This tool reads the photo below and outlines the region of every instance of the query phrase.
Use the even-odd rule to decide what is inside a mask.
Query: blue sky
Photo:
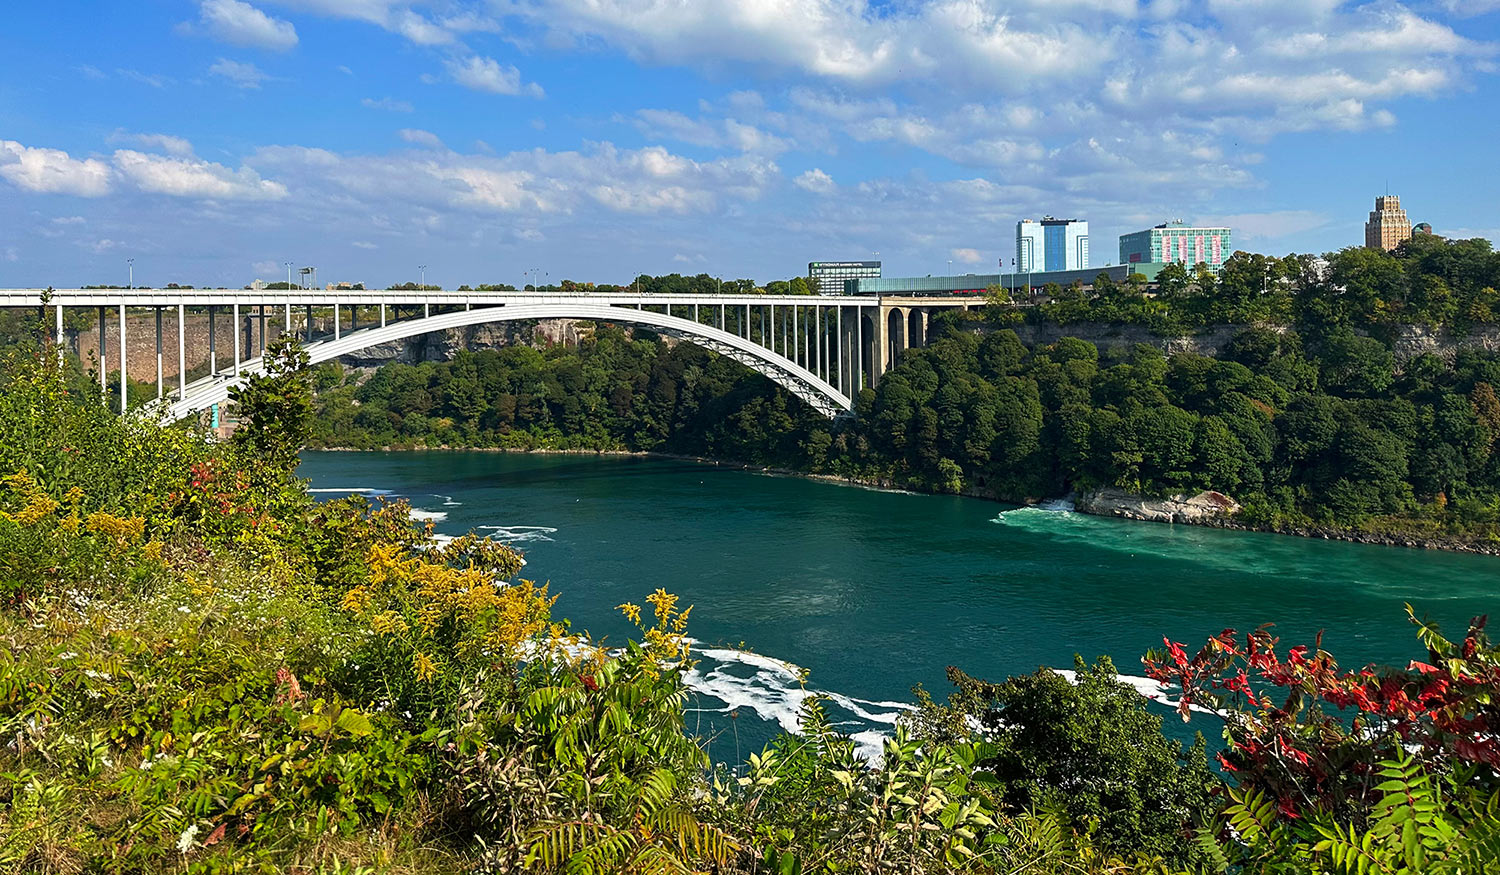
[[[0,65],[0,287],[124,282],[126,258],[134,258],[138,284],[237,285],[284,275],[283,262],[318,265],[320,279],[386,284],[415,278],[418,263],[439,283],[521,282],[523,271],[540,268],[549,278],[622,283],[637,273],[699,272],[764,281],[804,272],[807,261],[880,257],[889,276],[990,270],[1013,255],[1015,220],[1045,213],[1089,219],[1095,266],[1116,259],[1116,236],[1173,217],[1232,225],[1239,248],[1274,253],[1326,251],[1361,242],[1363,217],[1388,184],[1417,220],[1446,235],[1500,237],[1500,174],[1496,174],[1500,0],[1432,0],[1406,3],[1323,0],[325,0],[137,0],[131,3],[18,0],[6,9],[6,47]]]

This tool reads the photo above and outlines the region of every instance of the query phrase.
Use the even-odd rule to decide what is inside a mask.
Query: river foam
[[[699,647],[693,641],[696,664],[684,677],[684,684],[693,692],[719,700],[723,707],[699,709],[713,713],[734,714],[743,709],[789,733],[801,733],[801,709],[810,698],[820,697],[831,724],[850,734],[858,754],[871,764],[879,763],[885,739],[889,738],[901,713],[916,709],[908,703],[867,700],[809,686],[805,683],[807,672],[794,663],[761,654],[729,648]]]

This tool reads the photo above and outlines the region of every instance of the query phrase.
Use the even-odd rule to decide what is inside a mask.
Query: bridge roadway
[[[98,311],[100,358],[107,359],[107,311],[115,311],[119,326],[117,346],[121,404],[124,408],[129,341],[126,312],[154,312],[157,398],[169,419],[195,415],[225,401],[231,389],[262,369],[261,354],[271,333],[287,332],[301,335],[313,364],[324,362],[373,346],[431,332],[505,321],[563,319],[603,321],[644,327],[724,354],[771,378],[829,418],[851,410],[857,389],[874,386],[903,350],[924,344],[928,318],[934,311],[983,305],[973,297],[903,298],[869,296],[655,295],[625,293],[358,290],[134,289],[0,289],[0,307],[52,309],[55,337],[65,341],[64,314],[66,308],[88,308]],[[189,383],[185,321],[188,309],[208,316],[208,375]],[[174,309],[177,321],[177,391],[168,394],[163,381],[162,318]],[[227,316],[232,355],[219,362],[218,329]],[[101,392],[108,386],[107,363],[99,369]],[[365,310],[366,325],[358,325],[359,310]]]

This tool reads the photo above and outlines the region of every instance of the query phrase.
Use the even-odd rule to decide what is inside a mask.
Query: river
[[[559,597],[554,613],[606,641],[621,642],[631,628],[613,607],[664,587],[695,607],[690,626],[700,663],[689,683],[698,694],[689,725],[714,739],[709,753],[718,761],[739,762],[780,728],[793,728],[804,692],[796,670],[808,671],[805,689],[833,696],[830,714],[869,750],[888,731],[918,682],[940,699],[949,692],[943,669],[950,664],[991,680],[1108,654],[1124,675],[1140,674],[1139,656],[1169,636],[1194,648],[1213,632],[1273,622],[1285,648],[1324,632],[1324,646],[1350,668],[1367,662],[1399,664],[1423,654],[1402,608],[1407,601],[1457,635],[1471,616],[1491,611],[1500,577],[1499,558],[1107,519],[1056,510],[1017,508],[969,498],[887,492],[666,459],[435,451],[366,453],[308,452],[299,471],[321,498],[355,490],[402,497],[441,534],[458,535],[473,529],[512,544],[526,553],[525,577],[550,582]],[[1213,738],[1219,728],[1200,717],[1192,726]]]

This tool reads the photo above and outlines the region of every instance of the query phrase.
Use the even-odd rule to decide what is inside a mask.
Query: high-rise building
[[[1141,231],[1119,236],[1119,255],[1121,264],[1144,263],[1180,263],[1191,269],[1200,264],[1206,265],[1211,273],[1217,274],[1233,250],[1231,229],[1224,227],[1191,227],[1178,220]]]
[[[1412,236],[1412,226],[1401,204],[1398,196],[1386,195],[1375,198],[1375,209],[1370,212],[1368,220],[1365,225],[1365,247],[1390,251]]]
[[[1017,223],[1016,248],[1017,272],[1035,272],[1086,269],[1089,265],[1089,239],[1087,221],[1072,219],[1058,219],[1046,215],[1039,221],[1024,219]]]
[[[881,261],[858,261],[856,262],[810,262],[808,266],[808,275],[814,286],[814,291],[820,294],[843,294],[845,289],[844,284],[845,279],[870,278],[879,278],[881,274]]]

